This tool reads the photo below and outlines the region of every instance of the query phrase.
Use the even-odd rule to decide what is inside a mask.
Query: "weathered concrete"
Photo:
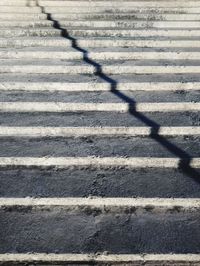
[[[162,0],[141,1],[133,0],[90,1],[76,0],[2,0],[0,4],[0,192],[0,265],[83,265],[186,266],[200,266],[200,214],[200,118],[199,114],[200,68],[200,27],[199,18],[200,0],[187,1],[183,0],[170,1]]]

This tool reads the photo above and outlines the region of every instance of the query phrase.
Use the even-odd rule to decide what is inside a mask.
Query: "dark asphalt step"
[[[180,169],[164,168],[134,169],[113,168],[103,169],[94,169],[86,167],[70,167],[66,169],[50,169],[42,167],[40,168],[30,168],[17,167],[14,169],[0,169],[0,197],[14,197],[18,198],[23,197],[86,197],[90,196],[109,197],[141,197],[186,198],[200,198],[200,192],[198,183],[198,179],[194,179],[194,173],[191,171],[187,172]],[[199,177],[199,183],[200,181],[200,169],[196,169],[196,172]]]
[[[0,210],[0,218],[1,222],[0,233],[1,237],[0,250],[1,253],[24,253],[28,252],[51,253],[87,253],[104,252],[120,254],[149,253],[176,253],[180,254],[187,253],[194,253],[198,254],[200,251],[200,234],[199,221],[200,217],[199,210],[176,210],[158,213],[151,208],[138,212],[133,208],[117,211],[113,213],[107,212],[97,208],[88,207],[76,208],[68,210],[62,207],[45,207],[41,208],[33,207],[8,206],[4,207]]]
[[[183,136],[165,137],[156,135],[152,137],[133,137],[135,136],[127,137],[122,137],[118,136],[106,137],[91,136],[76,138],[69,137],[61,138],[57,137],[51,138],[27,138],[23,137],[17,138],[0,138],[0,157],[86,157],[90,156],[107,157],[156,157],[169,158],[174,157],[187,158],[200,157],[200,136]]]
[[[123,100],[118,97],[118,96],[111,92],[102,91],[102,92],[98,91],[84,92],[85,91],[73,92],[61,92],[36,91],[38,92],[30,91],[25,92],[23,91],[8,91],[0,91],[0,96],[1,102],[58,102],[75,103],[79,104],[80,103],[123,103]],[[192,90],[188,91],[183,91],[179,90],[177,91],[150,91],[152,92],[144,91],[123,91],[124,95],[125,95],[131,99],[136,102],[145,102],[149,103],[154,102],[200,102],[200,95],[199,91]]]
[[[160,113],[129,113],[107,112],[96,112],[58,113],[39,113],[0,113],[0,125],[3,126],[58,126],[62,125],[64,127],[84,127],[93,126],[91,127],[100,126],[109,126],[113,127],[122,126],[128,127],[135,126],[148,126],[152,127],[163,126],[200,126],[200,121],[199,112],[181,112],[181,114],[176,112],[169,113],[158,112]]]

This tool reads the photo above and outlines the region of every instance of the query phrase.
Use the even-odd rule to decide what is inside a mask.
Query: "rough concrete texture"
[[[200,86],[200,13],[200,0],[182,0],[171,1],[161,0],[108,0],[1,0],[0,5],[0,265],[91,265],[200,266],[200,216],[199,212],[200,200],[200,118],[199,114]],[[143,202],[139,208],[137,202]]]

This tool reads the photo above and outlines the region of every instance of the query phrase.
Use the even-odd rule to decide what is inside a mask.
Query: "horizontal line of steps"
[[[200,192],[198,184],[200,172],[200,168],[194,169],[188,169],[166,168],[160,168],[158,167],[145,169],[143,168],[131,168],[112,166],[106,167],[70,166],[65,168],[49,167],[42,167],[10,166],[0,168],[1,179],[0,180],[0,193],[1,197],[9,198],[38,197],[65,197],[110,197],[123,198],[127,197],[132,198],[139,197],[154,198],[152,197],[171,198],[200,198]],[[38,189],[38,183],[42,185]],[[148,187],[152,189],[145,189]]]
[[[83,36],[94,37],[121,37],[140,38],[146,37],[144,38],[158,37],[162,38],[167,37],[180,38],[184,38],[184,42],[188,38],[193,37],[200,38],[200,30],[194,29],[136,29],[121,29],[93,28],[87,29],[75,28],[71,27],[66,29],[70,36],[80,36],[85,37]],[[0,29],[0,37],[12,37],[39,36],[43,37],[48,36],[56,37],[61,36],[61,31],[57,29],[45,27],[35,28],[36,29],[30,28],[21,28],[15,27],[17,28],[8,28]],[[85,42],[81,41],[83,44]],[[84,41],[87,42],[87,39]],[[71,39],[65,38],[69,40]],[[179,46],[180,48],[180,43]]]
[[[28,253],[20,254],[9,253],[7,254],[0,254],[0,265],[3,263],[10,263],[14,262],[23,263],[47,263],[51,265],[53,263],[100,263],[103,265],[107,263],[110,265],[116,265],[116,263],[123,266],[123,264],[136,266],[140,263],[147,263],[151,264],[162,265],[167,263],[171,265],[186,265],[190,264],[191,266],[200,264],[200,256],[197,254],[147,254],[143,255],[137,254],[131,255],[133,254],[114,254],[110,255],[92,254],[57,254],[53,253],[49,254],[42,253],[26,254]]]
[[[146,40],[126,38],[122,39],[108,38],[94,38],[78,38],[76,41],[77,45],[81,47],[97,47],[101,48],[102,47],[134,47],[138,47],[142,48],[146,47],[153,48],[165,48],[176,47],[181,49],[185,47],[192,48],[200,48],[200,40],[196,39],[190,40],[175,39],[163,40],[158,40],[146,39]],[[30,37],[32,36],[22,37],[19,36],[15,38],[0,38],[0,48],[7,48],[11,47],[12,48],[17,47],[15,48],[28,47],[63,47],[62,48],[72,47],[72,42],[66,38],[57,37],[37,37],[39,36]],[[56,34],[60,35],[60,32],[56,30]]]
[[[81,30],[83,27],[92,28],[102,28],[106,29],[113,28],[128,28],[129,30],[132,28],[146,28],[144,29],[153,28],[161,28],[174,29],[172,28],[179,29],[177,28],[186,29],[195,29],[195,28],[199,29],[200,27],[200,22],[198,21],[157,21],[153,20],[149,21],[145,20],[137,21],[132,20],[130,21],[125,20],[121,21],[120,20],[116,21],[104,20],[95,20],[91,21],[87,20],[75,20],[77,21],[69,20],[60,20],[59,24],[60,24],[61,27],[80,27]],[[53,22],[49,20],[39,20],[35,21],[29,20],[31,21],[11,20],[13,21],[9,20],[3,19],[0,24],[0,27],[12,27],[10,28],[19,27],[25,28],[30,27],[53,27]]]
[[[24,90],[14,90],[0,91],[1,102],[18,102],[18,101],[26,103],[27,102],[48,102],[50,103],[55,102],[79,104],[81,98],[81,103],[93,103],[91,104],[100,103],[122,103],[122,99],[117,96],[117,90],[115,93],[110,91],[98,91],[95,87],[93,91],[65,91],[47,91],[43,90],[33,91],[29,90],[24,93]],[[198,103],[200,100],[200,95],[198,90],[184,91],[175,91],[171,90],[165,91],[166,90],[154,91],[147,91],[140,89],[142,90],[136,91],[138,90],[132,91],[127,90],[123,92],[126,97],[131,99],[137,103],[152,103],[156,102],[165,103],[178,103],[183,102],[190,103],[194,102]]]
[[[157,103],[159,102],[151,103],[93,103],[75,103],[53,102],[15,102],[0,102],[0,112],[59,112],[116,112],[129,112],[131,106],[135,112],[177,112],[186,111],[184,112],[191,111],[200,111],[200,103],[196,102],[176,102],[168,103],[170,102]]]
[[[141,135],[135,136],[109,135],[105,136],[96,134],[95,136],[82,137],[77,135],[73,136],[60,136],[46,137],[32,138],[28,136],[20,137],[8,136],[0,136],[0,155],[1,157],[17,156],[18,158],[23,157],[32,157],[47,158],[52,157],[56,159],[61,156],[64,157],[74,157],[76,160],[76,156],[84,158],[85,157],[94,157],[99,156],[99,158],[123,158],[123,156],[134,159],[134,157],[139,158],[150,157],[152,161],[156,158],[173,159],[179,156],[186,164],[189,157],[190,158],[198,158],[200,155],[200,144],[199,146],[200,138],[198,135],[194,136],[185,136],[174,135],[171,137],[160,138],[158,133],[153,133],[149,136],[145,136],[141,137]],[[156,132],[156,128],[152,128],[152,132]],[[186,149],[187,153],[183,151]]]
[[[123,2],[123,6],[127,6],[130,7],[135,6],[137,7],[142,6],[142,8],[145,4],[145,7],[172,7],[198,7],[200,2],[196,1],[169,1],[163,1],[165,0],[159,1],[144,1],[146,2],[140,1],[120,1],[122,2],[114,1],[77,1],[58,1],[60,0],[53,1],[43,0],[39,0],[39,5],[42,6],[57,6],[55,7],[64,6],[76,6],[78,7],[83,6],[83,7],[87,5],[96,7],[100,6],[104,6],[109,7],[117,6],[121,7],[121,6]]]
[[[45,37],[58,36],[56,37],[61,36],[61,31],[53,28],[43,27],[39,27],[41,28],[7,28],[1,29],[0,27],[0,37],[15,37],[38,36]]]
[[[91,12],[95,14],[96,13],[103,13],[101,12],[108,13],[114,12],[119,13],[129,13],[131,14],[132,12],[139,13],[149,13],[147,14],[156,13],[174,13],[183,14],[181,13],[190,14],[195,14],[199,12],[197,12],[200,8],[200,6],[194,7],[185,7],[169,6],[169,2],[167,2],[168,6],[166,7],[156,6],[158,7],[143,7],[131,6],[123,7],[123,5],[117,6],[113,6],[107,7],[103,5],[104,6],[89,6],[91,5],[85,6],[87,5],[77,7],[75,6],[59,6],[61,7],[54,6],[44,7],[44,12],[47,13],[62,13],[67,12],[72,13],[82,13]],[[19,11],[19,6],[8,6],[3,5],[5,6],[1,6],[0,14],[7,13],[41,13],[41,7],[35,6],[31,7],[25,6],[20,6],[20,10]]]
[[[50,16],[54,19],[58,20],[62,20],[66,19],[67,20],[79,20],[83,19],[94,20],[116,20],[130,20],[128,21],[135,20],[145,20],[149,21],[153,20],[158,21],[188,21],[198,21],[200,18],[200,14],[196,13],[192,14],[187,13],[185,14],[155,13],[125,13],[96,13],[98,14],[86,12],[76,13],[71,13],[67,12],[69,13],[57,13],[59,14],[54,13]],[[1,20],[2,15],[1,13],[0,18]]]
[[[165,7],[134,7],[123,7],[123,5],[122,5],[118,7],[107,7],[101,6],[97,7],[85,6],[75,7],[71,6],[67,7],[44,7],[44,12],[53,14],[54,13],[61,13],[65,12],[74,13],[81,13],[90,12],[95,14],[96,13],[103,13],[101,12],[108,13],[133,13],[131,12],[140,13],[149,13],[147,14],[154,13],[176,13],[180,14],[184,13],[189,14],[195,14],[199,12],[200,7],[169,7],[171,6]],[[16,8],[12,7],[5,7],[5,5],[1,11],[2,12],[10,12],[10,11],[18,13]],[[30,13],[33,12],[39,11],[36,6],[32,8],[24,7],[23,7],[22,11],[19,12],[26,12],[27,9]]]
[[[15,13],[14,15],[14,19],[17,20],[19,20],[23,22],[30,21],[44,20],[48,19],[46,14],[36,13]],[[12,12],[8,13],[1,13],[0,11],[0,18],[1,24],[5,20],[13,21],[13,14]]]
[[[65,92],[84,91],[86,92],[91,91],[111,91],[111,85],[106,82],[99,83],[85,82],[86,83],[76,82],[77,83],[69,82],[41,82],[1,82],[0,87],[0,91],[14,91],[18,90],[30,92],[31,91],[67,91]],[[200,82],[142,82],[137,82],[119,82],[117,85],[117,89],[121,91],[161,91],[159,90],[166,91],[196,91],[200,90]]]
[[[172,127],[181,126],[199,126],[199,114],[197,111],[173,112],[166,112],[163,117],[163,112],[151,112],[141,113],[139,117],[136,115],[139,113],[135,113],[105,112],[61,112],[57,113],[41,112],[30,112],[26,113],[22,112],[12,112],[0,113],[0,120],[1,126],[50,126],[57,127],[61,125],[64,127],[103,127],[120,127],[143,126],[147,126],[147,122],[151,126],[155,126],[155,123],[161,126],[174,126]]]
[[[57,0],[55,1],[39,0],[38,3],[41,6],[67,7],[72,7],[70,6],[81,8],[79,7],[85,6],[104,7],[121,7],[123,2],[123,6],[128,7],[139,7],[141,6],[150,7],[197,7],[199,6],[198,1],[169,1],[144,1],[146,2],[140,1],[89,1],[59,1]],[[9,5],[17,5],[15,6],[22,5],[27,5],[27,2],[21,1],[11,1],[10,0]],[[6,0],[2,1],[1,5],[7,5],[7,4]],[[34,1],[29,1],[30,4],[34,3]]]
[[[54,65],[47,65],[46,63],[38,62],[38,65],[34,64],[29,64],[27,63],[18,65],[13,60],[13,65],[7,64],[1,60],[0,73],[12,73],[43,74],[69,74],[73,75],[74,74],[95,74],[98,68],[95,66],[84,64],[83,63],[71,65],[67,60],[65,65],[61,63]],[[120,61],[118,64],[104,65],[101,67],[103,74],[111,74],[115,75],[120,74],[185,74],[200,73],[200,65],[169,65],[164,62],[157,65],[134,65],[131,61],[127,61],[131,64],[120,65]]]
[[[7,20],[3,19],[5,20],[0,21],[0,28],[10,27],[10,29],[17,27],[26,28],[45,27],[51,27],[53,26],[53,22],[48,20],[33,20],[27,21]]]
[[[29,167],[52,167],[65,168],[75,166],[79,167],[83,166],[99,168],[100,167],[119,167],[140,168],[173,168],[178,169],[183,162],[187,163],[189,167],[194,168],[200,168],[200,158],[193,158],[189,160],[187,158],[183,159],[183,158],[162,158],[138,157],[99,157],[90,156],[86,157],[0,157],[0,167],[18,166]]]
[[[29,198],[23,199],[13,198],[1,199],[0,216],[4,226],[1,230],[2,239],[4,243],[0,248],[1,254],[11,253],[18,247],[20,247],[20,253],[32,253],[36,252],[53,253],[56,248],[57,254],[82,253],[86,254],[92,252],[102,251],[106,250],[110,254],[121,254],[123,249],[123,254],[141,254],[145,253],[149,254],[168,254],[170,253],[177,254],[199,253],[199,225],[198,221],[199,215],[199,199],[186,199],[182,200],[176,199],[125,199],[119,200],[107,198],[87,199],[70,198],[65,199],[61,198],[55,199],[47,198],[35,199]]]
[[[87,29],[76,28],[70,27],[72,28],[67,28],[67,32],[69,36],[96,37],[119,37],[117,38],[124,37],[141,38],[146,37],[150,38],[151,37],[172,37],[176,38],[181,37],[185,39],[187,39],[190,37],[200,37],[200,30],[194,29],[187,29],[183,28],[177,29],[171,29],[167,28],[163,29],[132,29],[115,29],[109,28],[111,29],[105,28],[89,28],[91,29],[85,28]],[[16,31],[16,35],[17,37],[19,33],[20,34],[20,30]],[[0,37],[4,33],[0,31]],[[19,35],[19,36],[23,36],[24,35]]]
[[[0,198],[0,208],[8,206],[34,206],[38,207],[47,206],[69,207],[73,208],[75,207],[87,206],[100,208],[109,207],[114,207],[118,208],[122,207],[134,207],[143,209],[152,207],[152,210],[161,209],[164,211],[171,209],[179,208],[182,210],[193,209],[194,208],[200,209],[200,199],[191,199],[185,198],[187,199],[176,198],[172,199],[168,198],[113,198],[104,198],[99,198]],[[109,210],[112,211],[112,209]]]
[[[198,266],[200,262],[200,233],[199,228],[200,192],[199,188],[200,178],[200,98],[199,94],[200,88],[200,0],[128,0],[124,1],[120,0],[1,0],[0,9],[0,189],[0,265],[25,265],[29,264],[46,265],[76,264],[129,265],[151,265]]]
[[[95,20],[91,21],[87,20],[75,20],[77,21],[71,20],[60,20],[59,23],[61,27],[80,27],[86,29],[87,27],[108,28],[128,28],[129,30],[132,28],[146,28],[144,29],[153,28],[178,28],[185,29],[189,28],[193,29],[196,28],[200,28],[200,22],[198,21],[153,21],[155,20],[148,21],[150,20],[136,21],[133,20],[129,21],[124,20],[122,21],[113,21]],[[6,26],[6,23],[9,27],[9,23],[6,22],[5,23],[1,24]],[[25,26],[26,26],[26,22],[23,22]],[[15,23],[14,21],[13,24]],[[17,22],[16,25],[17,27]]]
[[[7,13],[13,13],[13,15],[16,13],[41,13],[41,8],[36,6],[31,7],[25,6],[20,6],[20,9],[19,6],[15,6],[3,5],[2,7],[1,5],[0,12],[0,17],[2,12],[2,14]]]
[[[200,127],[196,126],[197,127],[160,127],[157,131],[152,127],[120,127],[30,127],[32,126],[26,127],[6,127],[0,126],[0,137],[29,137],[33,138],[52,137],[73,137],[88,136],[149,136],[155,134],[163,136],[189,136],[200,135]]]
[[[140,60],[138,59],[147,60],[156,60],[154,59],[163,60],[169,60],[173,58],[173,60],[200,60],[200,52],[190,51],[186,52],[178,50],[179,51],[167,51],[167,49],[164,51],[156,51],[152,49],[151,51],[146,51],[143,49],[140,51],[132,51],[125,48],[116,50],[112,49],[106,50],[101,49],[94,51],[91,48],[87,55],[89,59],[96,60]],[[46,49],[46,51],[41,49],[37,48],[37,50],[28,50],[30,51],[24,50],[0,50],[0,59],[29,59],[27,60],[34,59],[66,59],[71,60],[84,59],[84,55],[81,51],[77,51],[71,48],[67,48],[62,51],[57,49],[51,50]]]

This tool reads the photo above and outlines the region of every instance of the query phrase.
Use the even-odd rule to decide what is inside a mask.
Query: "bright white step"
[[[152,127],[6,127],[0,126],[0,137],[32,137],[36,138],[47,137],[67,137],[72,136],[70,137],[91,136],[150,136],[152,133]],[[157,134],[164,136],[189,136],[200,135],[200,127],[160,127]]]
[[[74,103],[52,102],[0,102],[0,112],[85,112],[91,112],[95,111],[102,112],[100,111],[107,112],[128,112],[130,106],[126,103]],[[176,102],[170,103],[136,103],[133,108],[138,112],[171,112],[192,111],[200,111],[200,103],[184,102]]]
[[[170,263],[170,265],[176,266],[180,263],[184,266],[189,264],[191,266],[200,264],[200,255],[196,254],[146,254],[142,255],[138,254],[112,254],[107,255],[95,254],[96,255],[90,254],[63,254],[47,253],[49,254],[43,253],[36,253],[32,254],[26,253],[19,254],[19,253],[9,253],[5,254],[0,254],[0,262],[4,262],[8,263],[17,262],[22,263],[26,262],[33,263],[41,262],[50,263],[55,262],[53,263],[60,262],[68,263],[75,262],[88,263],[92,262],[101,263],[108,263],[114,265],[117,263],[130,264],[134,266],[138,266],[139,264],[148,263],[154,265],[162,266],[164,262],[165,263]]]
[[[0,91],[13,91],[17,90],[32,91],[64,91],[68,92],[72,91],[111,91],[111,86],[108,82],[96,83],[79,83],[81,82],[74,83],[70,83],[48,82],[0,82]],[[186,83],[178,82],[143,82],[145,83],[139,82],[140,83],[134,82],[131,83],[126,82],[117,84],[117,89],[121,91],[165,91],[183,91],[200,90],[200,82],[184,82]]]

